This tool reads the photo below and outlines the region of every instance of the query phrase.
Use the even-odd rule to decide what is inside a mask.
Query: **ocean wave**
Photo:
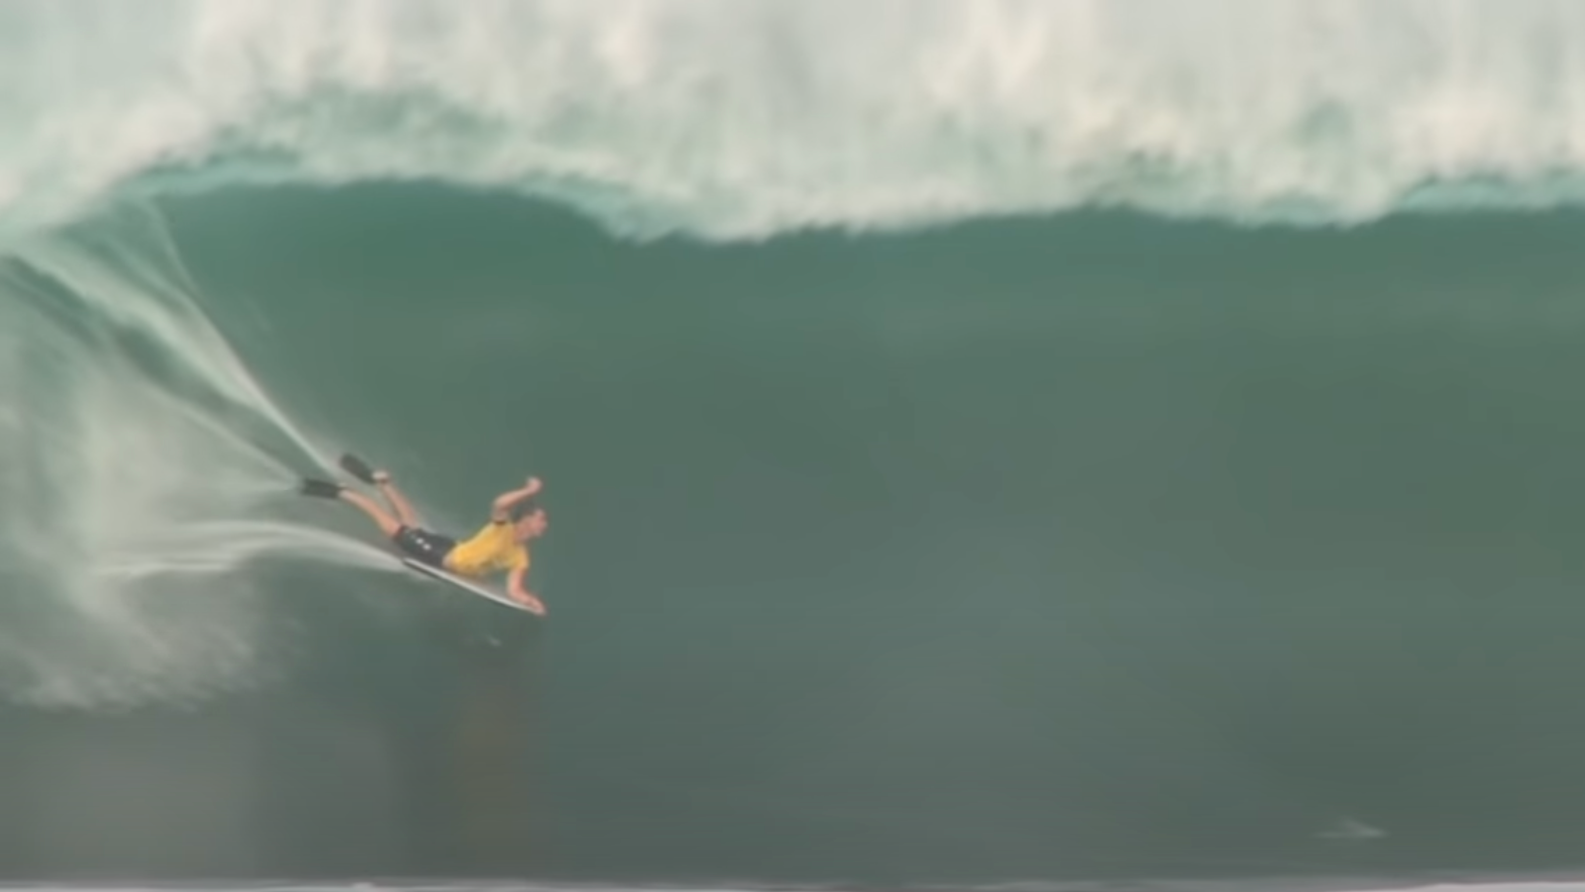
[[[0,233],[67,222],[123,190],[167,191],[261,182],[343,183],[368,179],[431,178],[564,200],[629,236],[679,232],[713,238],[759,237],[802,227],[885,228],[1085,207],[1116,207],[1255,223],[1353,223],[1408,209],[1543,207],[1580,202],[1585,186],[1585,8],[1568,0],[1335,0],[1204,0],[867,0],[475,0],[462,8],[433,0],[83,0],[65,8],[49,0],[19,0],[0,9]]]
[[[236,571],[270,557],[374,569],[391,567],[374,546],[290,516],[296,474],[330,467],[325,452],[279,410],[198,307],[198,297],[161,217],[143,209],[127,208],[94,224],[32,241],[0,260],[0,700],[57,709],[119,709],[152,704],[182,705],[268,681],[281,667],[266,655],[277,615],[259,602],[256,580]]]

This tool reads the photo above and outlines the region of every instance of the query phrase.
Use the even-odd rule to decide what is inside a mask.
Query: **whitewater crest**
[[[255,596],[253,562],[272,555],[372,566],[375,549],[292,517],[294,474],[326,464],[314,444],[274,407],[202,313],[161,220],[151,212],[130,207],[77,229],[33,240],[0,257],[0,696],[41,707],[106,708],[186,702],[267,680],[276,667],[267,652],[273,612]]]
[[[518,190],[569,203],[631,236],[680,231],[713,238],[756,237],[808,226],[874,228],[1101,205],[1256,222],[1353,222],[1409,208],[1540,207],[1585,199],[1585,8],[1572,0],[1210,0],[876,0],[858,5],[829,0],[477,0],[462,7],[440,0],[145,0],[81,0],[66,13],[52,0],[17,0],[0,8],[0,152],[0,235],[62,223],[124,190],[185,190],[238,182],[340,183],[373,178],[429,178]]]

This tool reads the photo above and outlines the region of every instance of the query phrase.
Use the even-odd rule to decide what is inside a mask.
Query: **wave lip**
[[[0,143],[0,232],[72,220],[119,188],[179,191],[241,181],[337,183],[384,178],[429,178],[516,189],[570,203],[628,235],[680,231],[715,238],[760,236],[802,227],[887,228],[981,216],[1105,206],[1260,223],[1353,223],[1408,209],[1553,206],[1580,202],[1585,185],[1585,9],[1569,0],[1511,0],[1499,6],[1463,0],[1221,0],[1189,6],[1169,0],[877,0],[858,7],[829,0],[526,0],[470,3],[465,14],[438,0],[342,3],[325,0],[149,0],[133,8],[112,0],[83,0],[67,15],[49,0],[17,0],[0,11],[0,121],[12,138]]]

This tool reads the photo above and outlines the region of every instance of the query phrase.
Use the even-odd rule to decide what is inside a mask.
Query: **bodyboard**
[[[513,600],[505,595],[446,571],[423,563],[409,557],[401,557],[402,563],[414,571],[516,610],[531,614],[539,615],[527,607]]]

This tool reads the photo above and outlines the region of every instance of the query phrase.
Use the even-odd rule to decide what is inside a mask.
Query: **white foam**
[[[308,438],[273,405],[198,310],[162,224],[154,215],[130,209],[80,231],[36,240],[0,262],[0,558],[0,694],[38,705],[89,708],[186,701],[270,679],[278,667],[270,654],[272,614],[253,585],[255,565],[263,557],[373,566],[375,548],[283,516],[296,473],[326,465]]]
[[[119,185],[156,167],[198,167],[162,185],[283,178],[336,182],[379,177],[430,177],[517,188],[569,201],[629,232],[683,229],[707,236],[754,236],[806,225],[875,226],[1098,205],[1254,220],[1354,221],[1421,205],[1533,207],[1585,199],[1585,6],[1571,0],[1202,0],[670,0],[222,0],[78,0],[65,15],[56,0],[14,0],[0,8],[0,228],[14,232],[73,217]]]

